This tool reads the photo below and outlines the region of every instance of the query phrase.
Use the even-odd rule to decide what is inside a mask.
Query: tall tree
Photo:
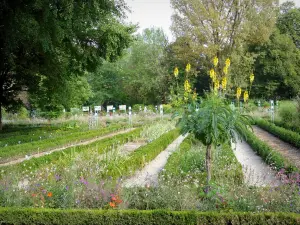
[[[189,43],[194,52],[196,52],[201,60],[200,56],[203,55],[206,57],[205,61],[210,61],[213,56],[217,56],[220,60],[225,61],[225,58],[230,57],[233,51],[241,52],[241,48],[246,49],[246,45],[250,43],[262,43],[267,41],[273,30],[274,24],[276,19],[277,1],[273,0],[226,0],[222,1],[216,0],[170,0],[175,12],[172,18],[173,22],[172,27],[174,34],[178,37],[187,37],[190,41]],[[219,64],[217,68],[217,74],[221,74],[223,65]],[[232,60],[232,64],[236,63]]]
[[[122,0],[117,1],[111,0],[89,0],[85,1],[75,0],[2,0],[0,3],[0,112],[2,107],[8,108],[19,102],[17,96],[20,91],[24,90],[36,92],[41,81],[47,81],[48,85],[43,87],[48,89],[47,93],[51,95],[65,78],[73,74],[77,75],[81,75],[86,71],[94,71],[103,58],[110,60],[116,60],[124,48],[128,47],[131,40],[131,35],[134,30],[133,26],[125,26],[120,22],[124,14],[126,7]],[[2,128],[1,113],[0,114],[0,129]]]

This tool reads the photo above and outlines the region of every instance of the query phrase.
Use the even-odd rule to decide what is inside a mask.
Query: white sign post
[[[129,119],[129,125],[132,125],[132,112],[131,107],[130,105],[128,109],[129,111],[128,110]]]
[[[102,111],[101,110],[101,106],[94,106],[95,113],[96,112]]]
[[[271,116],[271,120],[274,124],[274,100],[270,100],[270,110]]]
[[[82,109],[83,112],[89,112],[89,107],[87,106],[83,106]]]
[[[163,115],[163,105],[160,105],[160,114],[162,118]]]
[[[114,105],[107,105],[106,110],[107,108],[107,116],[110,112],[111,111],[112,111],[114,107],[112,106]]]
[[[121,111],[125,111],[126,114],[126,105],[119,105],[119,110]]]

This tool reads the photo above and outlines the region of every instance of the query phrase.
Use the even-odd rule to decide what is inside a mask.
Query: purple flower
[[[55,177],[56,181],[62,180],[61,179],[60,175],[56,174]]]
[[[69,188],[67,185],[65,188],[68,192]]]

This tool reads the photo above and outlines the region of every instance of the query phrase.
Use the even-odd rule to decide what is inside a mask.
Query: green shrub
[[[246,141],[257,154],[261,156],[261,157],[266,163],[274,168],[274,169],[279,170],[284,168],[285,169],[290,172],[293,171],[297,171],[297,168],[293,165],[279,153],[275,151],[268,145],[255,136],[250,130],[246,130],[242,131],[238,131],[244,134],[245,136]]]
[[[74,209],[68,210],[46,209],[33,209],[27,208],[23,209],[15,208],[0,208],[0,221],[4,224],[50,224],[88,224],[115,225],[113,224],[132,225],[144,224],[151,225],[165,225],[169,224],[178,225],[186,224],[193,225],[200,225],[204,224],[219,225],[236,224],[234,225],[245,224],[281,224],[286,224],[295,225],[300,224],[300,215],[291,213],[254,213],[232,212],[228,213],[224,212],[208,212],[186,211],[177,211],[155,210],[151,211],[127,210],[92,210]]]
[[[290,130],[284,129],[286,128],[279,127],[265,120],[260,119],[256,119],[256,121],[255,121],[258,126],[271,133],[284,141],[285,141],[293,145],[298,148],[300,148],[300,134],[294,132]]]

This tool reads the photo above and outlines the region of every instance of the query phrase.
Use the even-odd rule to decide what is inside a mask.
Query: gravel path
[[[154,186],[152,185],[157,185],[158,181],[158,175],[162,168],[163,169],[170,155],[175,151],[176,151],[181,142],[185,139],[186,136],[181,135],[173,142],[163,151],[153,160],[148,164],[141,170],[136,172],[134,176],[124,181],[123,186],[128,187],[138,186],[143,187],[149,185]]]
[[[22,162],[31,158],[38,158],[52,153],[57,151],[61,151],[71,147],[74,147],[82,145],[87,145],[93,142],[101,140],[107,138],[115,136],[119,134],[121,134],[129,132],[135,129],[136,128],[132,128],[124,130],[123,130],[105,135],[100,137],[91,139],[86,141],[83,141],[79,143],[77,143],[54,149],[44,152],[42,152],[30,155],[31,156],[26,156],[23,158],[21,158],[4,163],[2,163],[1,162],[0,167],[5,166],[17,164]]]
[[[247,184],[253,186],[277,186],[281,183],[276,179],[276,172],[269,167],[252,149],[245,141],[238,141],[236,144],[232,143],[232,148],[234,149],[234,153],[238,161],[241,163],[244,175],[246,185]]]
[[[298,168],[300,169],[300,149],[297,148],[285,142],[273,135],[266,131],[262,129],[257,126],[253,126],[253,129],[256,136],[261,140],[267,143],[272,148],[280,153]]]

